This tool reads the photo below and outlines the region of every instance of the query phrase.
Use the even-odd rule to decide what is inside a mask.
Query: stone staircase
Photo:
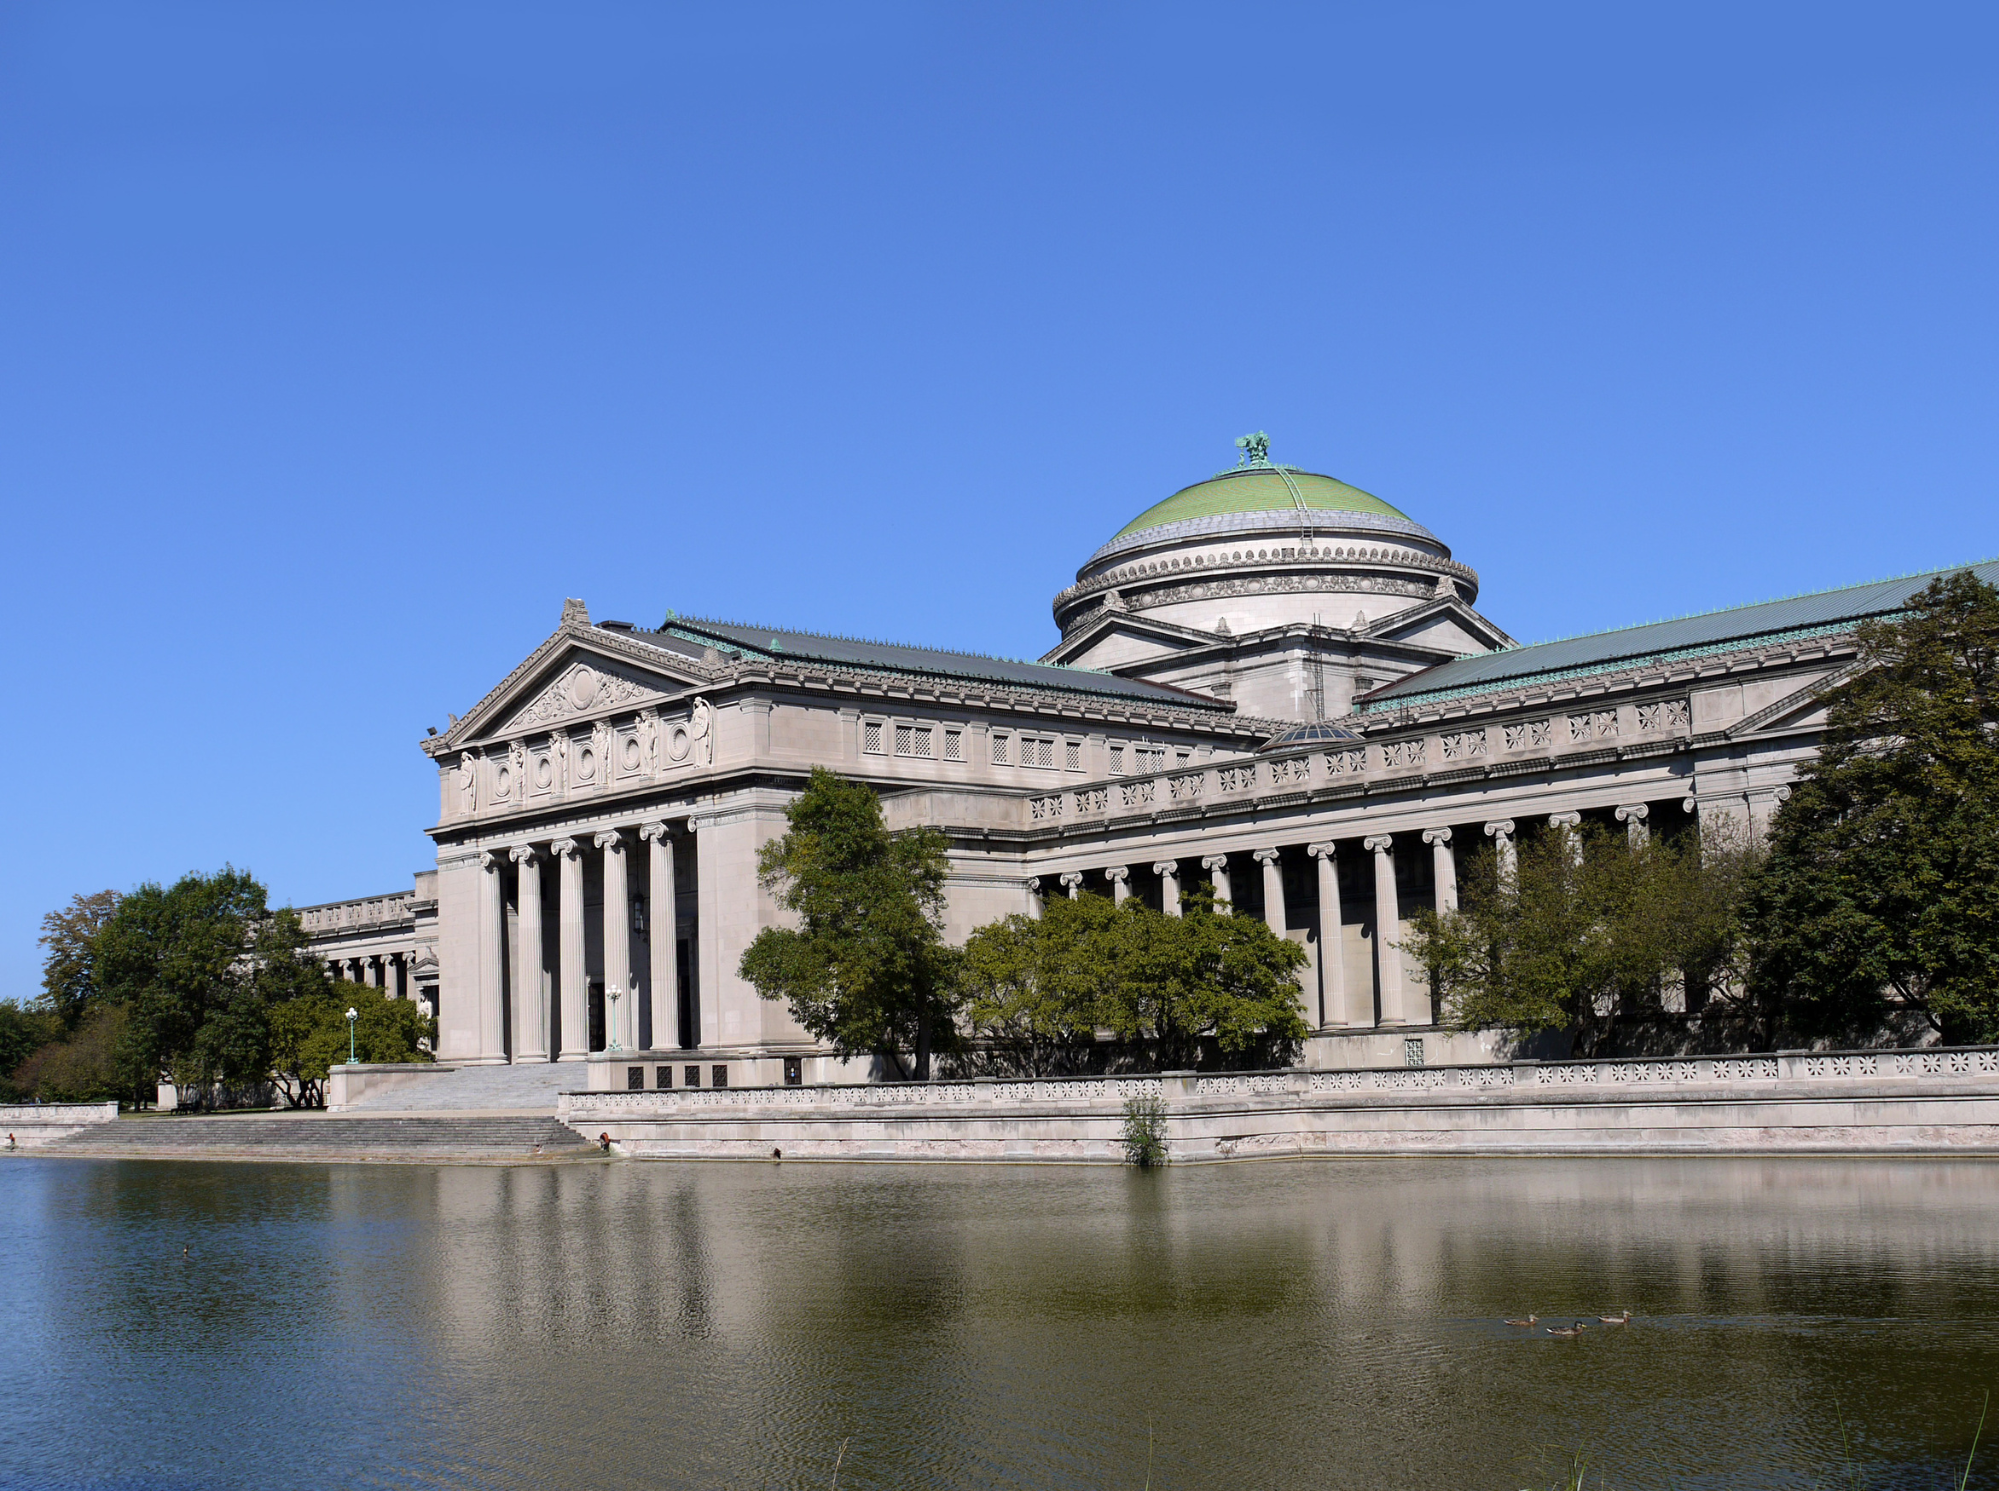
[[[542,1063],[529,1065],[464,1066],[438,1072],[419,1081],[378,1092],[365,1093],[343,1113],[487,1113],[519,1111],[554,1115],[560,1092],[583,1089],[587,1076],[582,1063]]]
[[[525,1163],[585,1160],[599,1156],[596,1146],[547,1115],[440,1114],[434,1117],[356,1117],[310,1113],[286,1114],[158,1115],[126,1118],[50,1142],[35,1152],[50,1157],[447,1163]]]

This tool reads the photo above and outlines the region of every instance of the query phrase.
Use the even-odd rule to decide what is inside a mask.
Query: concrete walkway
[[[523,1113],[491,1115],[436,1113],[411,1117],[328,1115],[322,1112],[304,1111],[284,1114],[148,1115],[128,1117],[59,1139],[34,1151],[49,1158],[183,1159],[395,1163],[534,1163],[587,1161],[601,1158],[598,1148],[550,1116]]]
[[[579,1062],[457,1067],[377,1093],[363,1093],[342,1115],[535,1113],[554,1116],[560,1092],[584,1090],[587,1082],[586,1066]]]

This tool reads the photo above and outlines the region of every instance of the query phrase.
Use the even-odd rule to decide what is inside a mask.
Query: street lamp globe
[[[348,1065],[357,1065],[358,1061],[355,1050],[355,1023],[358,1017],[358,1010],[352,1006],[344,1013],[350,1028],[350,1055]]]

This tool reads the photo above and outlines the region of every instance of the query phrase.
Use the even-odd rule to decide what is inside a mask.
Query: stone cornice
[[[1065,588],[1052,601],[1055,618],[1068,631],[1075,619],[1064,622],[1064,612],[1074,612],[1085,599],[1109,590],[1144,597],[1135,606],[1170,603],[1154,592],[1211,577],[1296,576],[1300,570],[1330,577],[1393,578],[1382,571],[1411,570],[1448,579],[1470,590],[1466,602],[1475,601],[1479,588],[1477,572],[1457,561],[1379,544],[1315,545],[1316,553],[1301,553],[1301,546],[1282,547],[1263,558],[1201,555],[1201,563],[1171,559],[1139,561],[1122,565]],[[1221,540],[1187,540],[1187,547]],[[1337,592],[1346,587],[1328,585],[1316,588]],[[1426,593],[1435,593],[1434,580]]]

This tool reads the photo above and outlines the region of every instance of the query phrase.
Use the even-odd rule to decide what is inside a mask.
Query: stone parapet
[[[98,1103],[64,1103],[0,1105],[0,1151],[38,1148],[53,1141],[95,1126],[115,1122],[119,1113],[119,1103],[113,1101]]]
[[[591,1137],[606,1131],[623,1152],[641,1157],[788,1158],[1117,1161],[1126,1101],[1155,1096],[1163,1107],[1169,1155],[1182,1162],[1282,1155],[1560,1153],[1999,1152],[1999,1049],[1983,1047],[1883,1052],[1785,1053],[1428,1067],[850,1085],[573,1093],[559,1099],[558,1117]]]

